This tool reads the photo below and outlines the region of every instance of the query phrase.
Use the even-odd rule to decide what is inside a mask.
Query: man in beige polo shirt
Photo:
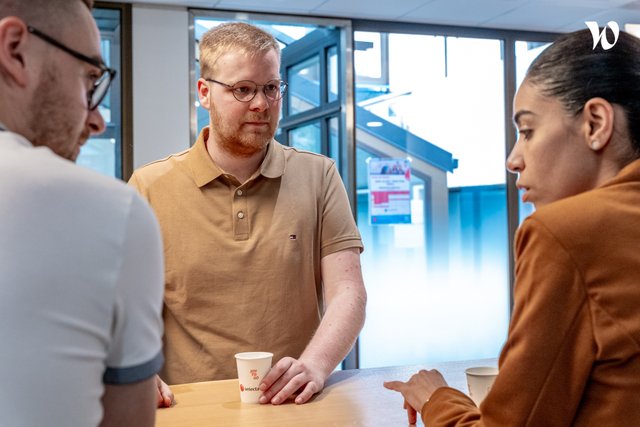
[[[205,34],[200,41],[201,77],[197,82],[200,104],[210,112],[210,126],[203,130],[193,148],[137,169],[130,181],[151,204],[161,224],[166,256],[165,325],[165,366],[160,376],[169,384],[236,378],[234,353],[245,351],[273,351],[275,364],[261,384],[261,403],[282,403],[299,390],[295,403],[304,403],[323,388],[326,378],[349,351],[364,323],[366,296],[360,265],[361,239],[350,209],[346,192],[333,161],[323,156],[286,147],[274,141],[285,83],[280,80],[280,48],[272,35],[246,23],[231,23],[218,26]]]

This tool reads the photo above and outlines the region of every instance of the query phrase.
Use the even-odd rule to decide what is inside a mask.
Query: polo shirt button
[[[244,217],[244,213],[241,211],[237,213],[237,217],[240,219],[243,219]]]
[[[241,196],[243,195],[243,191],[241,190],[237,190],[237,196]]]

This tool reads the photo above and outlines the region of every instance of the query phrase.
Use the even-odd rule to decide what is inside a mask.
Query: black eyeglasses
[[[249,102],[255,98],[259,87],[263,87],[263,92],[269,101],[275,101],[280,100],[286,91],[287,83],[283,81],[275,79],[269,81],[263,85],[259,85],[253,81],[247,80],[240,81],[232,85],[227,84],[213,79],[205,79],[205,80],[222,85],[230,89],[235,99],[241,102]]]
[[[101,74],[95,82],[93,88],[88,94],[88,106],[89,110],[95,110],[102,101],[106,95],[109,88],[116,74],[116,70],[109,68],[100,60],[86,56],[68,47],[31,26],[26,26],[29,32],[46,42],[62,50],[75,58],[90,64],[101,70]]]

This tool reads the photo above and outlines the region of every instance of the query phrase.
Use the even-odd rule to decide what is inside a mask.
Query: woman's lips
[[[523,202],[527,202],[529,197],[528,196],[529,192],[529,188],[525,186],[519,185],[517,185],[517,187],[522,196],[522,200]]]

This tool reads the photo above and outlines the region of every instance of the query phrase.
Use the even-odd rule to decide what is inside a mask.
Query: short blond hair
[[[216,63],[221,56],[228,52],[233,51],[244,53],[252,57],[265,54],[273,49],[280,58],[280,47],[276,39],[269,33],[255,26],[242,22],[231,22],[221,24],[207,31],[202,37],[199,43],[199,51],[200,75],[205,78],[212,78],[215,70]]]

